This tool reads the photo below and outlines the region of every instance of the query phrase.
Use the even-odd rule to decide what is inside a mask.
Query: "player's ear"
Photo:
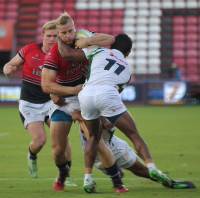
[[[128,57],[129,53],[130,55],[131,50],[129,50],[125,55],[125,57]]]

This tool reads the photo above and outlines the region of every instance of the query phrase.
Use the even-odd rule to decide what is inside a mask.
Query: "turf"
[[[168,174],[171,178],[179,180],[189,180],[196,184],[197,189],[173,190],[162,187],[161,185],[142,178],[137,177],[127,171],[125,173],[124,184],[130,189],[129,193],[121,194],[114,193],[110,179],[99,171],[94,168],[94,178],[97,183],[97,187],[100,192],[99,194],[87,194],[82,190],[84,171],[84,160],[79,139],[78,128],[77,123],[73,125],[70,135],[72,150],[72,165],[71,176],[78,187],[65,187],[65,191],[54,192],[52,188],[54,180],[58,173],[53,161],[51,154],[51,145],[49,137],[49,130],[47,127],[48,140],[44,148],[40,153],[38,158],[39,172],[39,179],[32,179],[27,171],[27,156],[29,143],[31,139],[28,131],[24,129],[20,119],[17,107],[0,107],[0,197],[4,198],[11,197],[18,198],[27,197],[31,198],[50,197],[74,197],[103,197],[107,198],[118,197],[143,197],[147,198],[152,197],[166,198],[171,197],[178,197],[182,198],[191,197],[199,197],[200,191],[200,173],[199,169],[200,159],[200,133],[200,106],[181,106],[183,107],[173,106],[168,107],[158,106],[154,107],[150,106],[134,106],[128,108],[136,122],[141,135],[147,143],[153,156],[154,161],[159,169]],[[132,146],[129,140],[120,132],[117,130],[115,134],[124,139]]]

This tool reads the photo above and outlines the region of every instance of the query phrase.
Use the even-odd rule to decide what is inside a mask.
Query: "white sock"
[[[90,183],[94,183],[93,182],[92,174],[85,174],[84,181],[87,179],[88,179]]]
[[[147,166],[149,168],[151,168],[155,170],[158,170],[154,163],[152,162],[153,163],[148,163]]]

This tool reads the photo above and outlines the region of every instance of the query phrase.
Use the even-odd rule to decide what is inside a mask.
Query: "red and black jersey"
[[[41,77],[44,60],[46,54],[42,51],[42,44],[34,43],[35,44],[31,44],[27,45],[20,50],[18,54],[24,61],[23,65],[22,66],[22,84],[21,95],[20,99],[23,100],[33,103],[39,104],[44,103],[50,100],[50,98],[49,94],[43,92],[41,86]]]
[[[44,62],[44,68],[51,69],[57,71],[56,82],[57,83],[64,86],[72,86],[72,87],[76,86],[85,82],[85,77],[81,75],[82,67],[87,66],[88,64],[88,60],[83,62],[73,61],[68,61],[63,59],[58,50],[58,43],[57,43],[52,46],[52,47],[48,52],[46,55]]]

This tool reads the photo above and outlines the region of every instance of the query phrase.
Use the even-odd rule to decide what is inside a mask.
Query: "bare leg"
[[[147,163],[148,163],[152,162],[152,158],[147,145],[140,135],[139,136],[139,132],[137,130],[136,125],[132,117],[128,111],[127,111],[117,120],[116,125],[116,127],[126,135],[133,143],[136,150],[142,157],[146,162]]]
[[[32,139],[31,143],[30,144],[30,149],[33,153],[37,154],[43,147],[45,144],[47,139],[46,132],[44,128],[44,122],[42,121],[36,121],[38,122],[33,122],[27,125],[29,126],[27,127]]]

